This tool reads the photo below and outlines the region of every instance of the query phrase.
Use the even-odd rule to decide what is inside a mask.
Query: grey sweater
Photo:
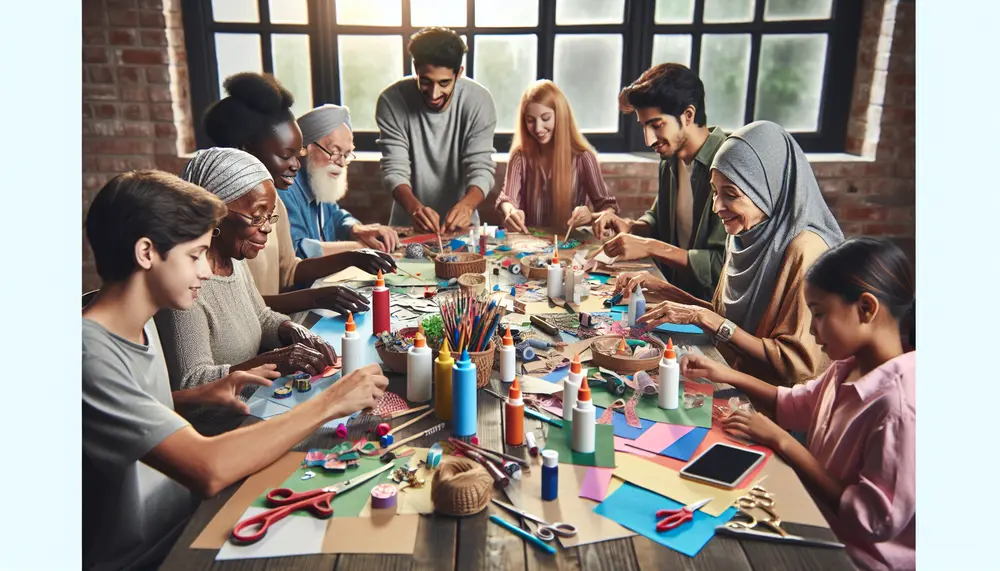
[[[204,282],[194,306],[188,311],[162,310],[155,317],[168,367],[172,390],[182,390],[210,382],[228,374],[231,365],[241,363],[258,355],[260,351],[272,349],[281,345],[277,334],[279,325],[290,318],[268,308],[259,294],[245,261],[233,259],[234,272],[231,276],[214,275]]]
[[[463,197],[470,186],[478,186],[487,196],[494,186],[495,164],[492,159],[496,113],[493,98],[487,89],[473,80],[463,77],[458,79],[450,102],[444,110],[436,113],[427,108],[419,91],[416,77],[408,76],[390,85],[379,96],[376,107],[376,119],[381,134],[377,142],[383,155],[380,162],[383,187],[391,193],[399,185],[406,184],[411,186],[416,197],[422,203],[435,209],[443,221],[449,210]],[[412,224],[410,215],[394,201],[390,217],[390,225],[407,226]],[[478,224],[478,211],[473,216],[473,224]]]

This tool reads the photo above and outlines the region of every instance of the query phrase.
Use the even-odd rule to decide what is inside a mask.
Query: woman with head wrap
[[[302,142],[302,133],[291,111],[294,98],[273,76],[247,72],[234,75],[225,80],[224,87],[229,95],[209,108],[204,118],[206,132],[216,145],[244,150],[257,158],[269,172],[277,189],[285,190],[293,183],[305,152]],[[340,253],[304,260],[296,257],[291,237],[288,212],[280,198],[276,203],[272,238],[256,257],[247,261],[258,290],[268,305],[279,312],[290,313],[320,308],[341,312],[368,310],[367,302],[362,299],[359,305],[351,305],[357,301],[347,288],[337,285],[308,289],[315,280],[337,272],[349,266],[354,266],[374,274],[380,270],[387,273],[395,270],[395,261],[387,254],[368,249],[356,242],[339,242]]]
[[[725,265],[711,305],[645,273],[619,275],[617,287],[631,293],[639,283],[667,300],[651,308],[640,320],[652,327],[665,322],[697,325],[716,337],[720,350],[735,369],[778,385],[789,385],[815,378],[830,364],[810,331],[811,319],[804,297],[804,275],[814,261],[828,249],[844,241],[843,233],[825,202],[806,156],[790,134],[774,122],[756,121],[736,131],[723,142],[712,164],[713,211],[721,218],[729,236]]]
[[[271,177],[260,161],[247,153],[234,149],[211,148],[197,153],[183,171],[182,178],[204,188],[226,202],[228,212],[218,226],[206,255],[213,275],[202,284],[194,306],[188,311],[163,311],[156,318],[163,343],[172,385],[177,390],[193,387],[216,379],[234,371],[251,369],[267,363],[274,363],[283,375],[303,371],[317,375],[337,359],[333,349],[313,333],[267,307],[254,285],[245,260],[255,257],[263,250],[272,228],[277,197]],[[356,304],[361,298],[349,290]]]

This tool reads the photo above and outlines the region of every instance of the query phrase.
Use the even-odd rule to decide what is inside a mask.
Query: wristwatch
[[[735,332],[737,327],[735,323],[727,319],[726,318],[716,333],[715,338],[717,343],[728,343],[732,336]]]

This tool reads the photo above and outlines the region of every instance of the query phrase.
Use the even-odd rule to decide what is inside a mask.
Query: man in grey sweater
[[[376,118],[380,133],[378,144],[383,155],[380,162],[383,185],[395,198],[390,217],[390,226],[413,226],[421,230],[435,233],[455,231],[479,222],[477,208],[494,186],[495,164],[492,159],[496,113],[493,98],[487,89],[473,80],[463,77],[462,59],[468,48],[453,30],[433,27],[423,29],[411,37],[408,50],[414,61],[415,76],[406,77],[390,85],[380,94],[376,107]]]

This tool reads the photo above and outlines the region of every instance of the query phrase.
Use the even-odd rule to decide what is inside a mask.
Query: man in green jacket
[[[642,127],[646,144],[660,155],[658,195],[650,209],[638,220],[620,218],[613,211],[605,211],[593,224],[595,235],[602,236],[608,228],[619,235],[606,244],[604,250],[607,255],[625,260],[653,256],[670,283],[703,300],[711,300],[723,265],[727,235],[721,220],[712,210],[713,200],[709,170],[715,155],[726,136],[720,127],[707,127],[704,100],[704,86],[697,74],[681,64],[666,63],[653,66],[620,93],[619,106],[623,113],[635,113]]]

